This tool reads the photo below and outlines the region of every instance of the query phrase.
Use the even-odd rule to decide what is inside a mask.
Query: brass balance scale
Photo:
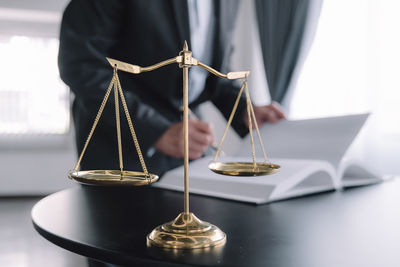
[[[217,227],[207,222],[202,221],[189,211],[189,174],[188,169],[189,161],[188,150],[189,146],[188,117],[189,110],[188,105],[188,69],[193,66],[198,66],[219,77],[231,80],[238,79],[244,79],[239,92],[213,160],[209,165],[209,169],[219,174],[234,176],[256,176],[272,174],[280,170],[280,166],[269,162],[264,149],[247,86],[247,78],[250,71],[231,72],[224,74],[202,63],[192,56],[192,52],[188,50],[187,42],[178,56],[147,67],[142,67],[130,64],[113,59],[107,58],[114,70],[113,76],[100,107],[86,142],[75,166],[68,174],[69,178],[78,182],[91,185],[121,186],[135,186],[148,185],[157,181],[159,177],[148,172],[133,125],[118,76],[118,70],[136,74],[154,70],[170,64],[177,63],[183,70],[183,105],[184,141],[184,211],[173,220],[157,227],[147,236],[147,244],[166,248],[189,249],[210,247],[225,244],[227,235]],[[79,170],[80,164],[113,88],[114,94],[116,121],[119,161],[120,170]],[[223,143],[234,116],[243,91],[245,91],[249,129],[252,152],[252,162],[221,162],[217,161]],[[142,172],[124,170],[123,165],[121,135],[119,107],[120,98],[123,108],[137,153],[142,167]],[[256,162],[253,134],[253,122],[264,157],[264,162]]]

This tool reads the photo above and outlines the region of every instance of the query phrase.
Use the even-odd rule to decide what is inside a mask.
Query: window
[[[395,33],[400,22],[400,18],[396,15],[394,10],[399,10],[400,2],[392,1],[338,0],[340,1],[325,1],[323,7],[315,40],[312,48],[303,68],[290,107],[292,117],[299,118],[357,113],[372,111],[387,114],[383,118],[386,131],[400,132],[400,125],[393,127],[393,121],[400,110],[395,100],[400,100],[400,90],[394,90],[400,84],[396,77],[397,62],[400,57],[397,51],[400,43],[400,37]]]
[[[2,75],[0,86],[0,135],[31,135],[52,134],[50,135],[66,134],[69,130],[70,121],[69,108],[69,93],[68,89],[62,82],[59,77],[57,64],[58,44],[58,39],[54,38],[33,37],[21,36],[4,36],[0,38],[0,56],[2,63],[0,66],[0,72]]]
[[[354,113],[373,112],[362,133],[357,140],[359,158],[365,163],[379,168],[382,173],[400,174],[400,169],[396,161],[396,151],[400,151],[400,126],[398,119],[400,112],[400,82],[398,74],[398,62],[400,62],[400,37],[398,33],[400,2],[388,0],[336,0],[323,2],[318,28],[313,45],[299,77],[298,83],[290,104],[290,117],[296,119],[340,115]]]

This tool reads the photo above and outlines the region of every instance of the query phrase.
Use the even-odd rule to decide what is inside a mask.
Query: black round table
[[[132,266],[180,266],[185,265],[208,266],[325,266],[400,266],[400,180],[394,179],[381,184],[320,194],[258,206],[237,202],[195,195],[190,196],[190,209],[201,219],[215,224],[227,234],[227,243],[222,247],[203,250],[170,250],[146,246],[146,236],[156,226],[171,220],[183,210],[183,193],[149,187],[129,188],[79,186],[47,196],[36,204],[31,212],[34,226],[41,235],[58,246],[87,257],[114,264]]]

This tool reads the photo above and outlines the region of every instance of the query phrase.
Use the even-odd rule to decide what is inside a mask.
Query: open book
[[[271,163],[277,164],[282,167],[278,173],[266,176],[248,177],[225,176],[214,173],[207,168],[213,157],[207,157],[191,162],[189,166],[189,180],[190,192],[224,198],[260,204],[283,199],[336,189],[343,187],[369,184],[378,182],[382,179],[357,163],[345,158],[345,153],[357,135],[367,118],[368,114],[293,121],[282,121],[276,124],[266,124],[259,129],[268,155],[272,155]],[[183,191],[183,167],[179,167],[166,173],[154,186],[169,189]],[[249,135],[243,140],[237,155],[230,157],[220,157],[218,161],[251,161],[251,149]],[[256,154],[259,162],[263,160],[261,148],[256,145]]]

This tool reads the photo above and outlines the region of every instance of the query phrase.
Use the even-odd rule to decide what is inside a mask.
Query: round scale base
[[[151,174],[146,175],[145,173],[141,172],[128,171],[112,170],[89,170],[87,171],[71,171],[68,173],[68,177],[73,180],[83,184],[91,185],[108,186],[138,186],[147,185],[156,182],[159,178],[157,175]]]
[[[180,213],[175,220],[156,227],[147,237],[147,244],[149,245],[166,248],[181,249],[191,249],[212,247],[225,244],[226,240],[226,235],[217,227],[207,222],[202,221],[196,217],[193,213]]]
[[[272,174],[278,172],[281,166],[275,164],[265,163],[258,163],[254,166],[253,162],[211,162],[208,166],[210,170],[216,173],[224,175],[233,176],[259,176]]]

